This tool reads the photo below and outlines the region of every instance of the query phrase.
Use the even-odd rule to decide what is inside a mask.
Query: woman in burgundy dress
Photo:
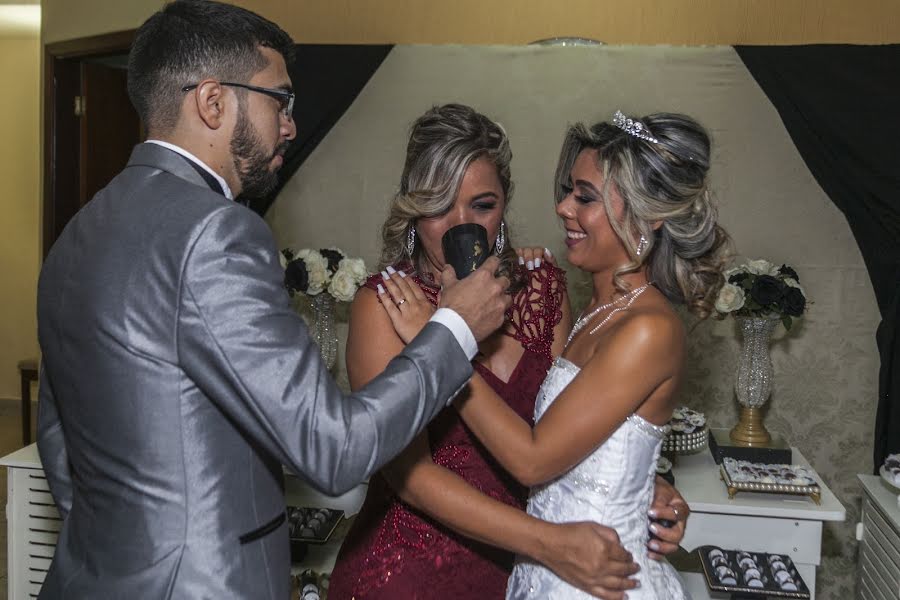
[[[523,511],[528,490],[513,480],[472,435],[450,406],[401,455],[371,479],[366,500],[343,545],[330,581],[329,600],[460,598],[503,598],[515,553],[530,556],[581,587],[595,583],[603,572],[606,584],[630,587],[625,578],[633,572],[631,557],[623,551],[614,532],[591,523],[554,524],[532,518]],[[512,191],[509,143],[501,127],[469,107],[453,104],[432,108],[416,121],[411,132],[401,184],[384,225],[382,262],[390,273],[401,271],[415,282],[414,288],[436,305],[444,262],[440,239],[447,229],[461,223],[481,223],[512,282],[513,301],[504,327],[481,343],[474,364],[475,372],[522,417],[532,423],[535,397],[554,356],[559,356],[572,323],[563,271],[538,258],[523,266],[511,246],[509,230],[503,219]],[[347,367],[352,388],[363,387],[404,345],[378,302],[391,300],[382,293],[383,274],[371,277],[353,301],[347,349]],[[680,524],[660,546],[660,552],[673,551],[684,532]],[[681,500],[671,487],[662,494],[661,505]]]

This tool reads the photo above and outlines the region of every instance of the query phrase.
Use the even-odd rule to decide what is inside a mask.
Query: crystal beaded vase
[[[762,423],[762,408],[770,396],[774,372],[769,350],[772,333],[780,321],[776,318],[760,317],[735,317],[743,337],[737,369],[735,387],[736,395],[741,408],[740,420],[730,433],[731,441],[739,445],[750,446],[763,445],[771,441],[771,436]]]
[[[335,366],[338,350],[338,342],[335,321],[335,300],[328,292],[323,292],[311,297],[310,302],[313,314],[311,329],[312,337],[319,347],[326,368],[330,370]]]

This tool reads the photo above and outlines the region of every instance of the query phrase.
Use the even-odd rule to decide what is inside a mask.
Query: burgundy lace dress
[[[342,547],[330,581],[328,600],[503,599],[514,559],[512,554],[463,537],[401,501],[379,474],[371,478],[367,497]],[[517,293],[507,315],[511,336],[522,344],[524,351],[508,382],[504,382],[476,360],[473,367],[496,392],[523,418],[532,424],[536,394],[550,366],[554,327],[561,319],[561,303],[565,288],[564,272],[546,263],[534,271],[522,271],[523,278],[530,283]],[[458,475],[475,488],[495,499],[524,510],[528,490],[507,474],[466,427],[453,407],[447,407],[427,428],[433,461]],[[412,277],[434,304],[437,291],[427,283],[414,276]],[[379,274],[368,279],[366,285],[373,288],[382,280]]]

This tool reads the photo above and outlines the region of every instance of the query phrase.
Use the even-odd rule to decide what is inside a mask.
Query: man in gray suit
[[[344,396],[330,378],[299,317],[290,309],[276,248],[269,229],[259,217],[230,199],[239,194],[259,195],[271,189],[285,149],[296,132],[292,117],[293,94],[285,63],[293,42],[279,27],[246,10],[213,2],[180,0],[151,17],[138,31],[129,60],[129,93],[148,131],[149,141],[136,147],[126,168],[72,219],[48,255],[40,275],[38,305],[42,363],[38,443],[41,459],[63,521],[56,552],[41,593],[42,598],[288,598],[289,564],[281,463],[327,493],[338,494],[364,480],[404,447],[469,379],[477,341],[499,326],[508,303],[506,278],[495,278],[496,258],[460,283],[445,270],[441,307],[420,335],[366,389]],[[549,551],[561,572],[577,582],[621,582],[632,571],[630,558],[615,540],[584,523]]]
[[[152,17],[137,33],[129,64],[129,91],[153,141],[136,146],[127,167],[72,220],[52,249],[41,271],[38,306],[43,365],[40,392],[39,451],[54,497],[64,520],[55,556],[40,596],[50,598],[288,598],[289,564],[281,464],[287,465],[325,493],[338,494],[359,483],[399,452],[469,379],[476,342],[500,325],[508,303],[507,280],[493,277],[496,262],[458,283],[447,277],[440,313],[370,387],[345,397],[329,376],[300,318],[290,309],[274,241],[263,219],[229,198],[242,193],[259,194],[271,186],[286,144],[296,135],[290,111],[293,97],[284,59],[293,44],[283,31],[253,14],[231,6],[177,1]]]

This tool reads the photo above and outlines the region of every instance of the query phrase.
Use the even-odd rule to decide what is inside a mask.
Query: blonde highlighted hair
[[[571,186],[570,173],[575,160],[584,149],[595,150],[598,167],[604,178],[603,200],[608,216],[613,214],[608,187],[613,185],[625,204],[621,220],[610,219],[611,226],[629,253],[630,261],[616,269],[614,276],[615,287],[622,292],[629,290],[621,276],[638,270],[646,264],[649,279],[673,302],[683,304],[695,315],[705,318],[713,312],[716,296],[723,283],[722,269],[731,255],[731,242],[727,232],[717,223],[717,210],[708,188],[708,174],[710,166],[710,138],[705,129],[689,116],[659,112],[639,119],[657,142],[636,137],[608,122],[597,123],[589,128],[580,123],[569,128],[561,152],[555,179],[555,197],[558,204]],[[640,255],[636,252],[642,235],[647,243]]]
[[[507,207],[513,194],[510,166],[512,155],[506,133],[500,125],[468,106],[457,104],[447,104],[433,107],[415,121],[411,128],[404,167],[398,192],[391,201],[388,216],[382,227],[383,244],[381,262],[383,266],[409,260],[421,272],[422,251],[418,238],[411,254],[407,250],[408,234],[419,218],[441,215],[452,207],[467,169],[472,162],[486,156],[496,167]],[[517,259],[511,240],[510,229],[507,223],[504,251],[500,254],[502,272],[509,275]]]

